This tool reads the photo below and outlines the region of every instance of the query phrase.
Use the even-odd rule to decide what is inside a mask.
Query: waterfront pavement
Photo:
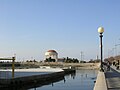
[[[105,68],[105,76],[108,89],[109,90],[120,90],[120,69],[118,70],[117,71],[115,66],[111,66],[110,72],[109,70],[108,72]]]

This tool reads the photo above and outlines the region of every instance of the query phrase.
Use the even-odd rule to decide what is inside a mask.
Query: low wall
[[[99,70],[96,81],[94,88],[94,90],[107,90],[107,86],[104,72],[100,72]]]

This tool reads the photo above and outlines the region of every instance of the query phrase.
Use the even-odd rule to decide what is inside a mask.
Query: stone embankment
[[[96,81],[94,88],[94,90],[107,90],[107,86],[104,72],[100,72],[99,70]]]

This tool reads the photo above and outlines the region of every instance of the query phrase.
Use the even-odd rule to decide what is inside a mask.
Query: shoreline
[[[64,68],[75,69],[79,69],[77,70],[82,69],[99,69],[100,65],[100,63],[65,63],[55,62],[47,63],[49,62],[40,64],[38,64],[44,66],[48,66],[56,68],[56,67],[59,68]]]
[[[31,69],[36,68],[34,69],[40,68],[42,70],[46,71],[47,69],[50,70],[48,69],[53,68],[53,70],[57,68],[62,69],[99,69],[100,65],[100,63],[70,63],[56,62],[45,62],[39,63],[41,62],[33,63],[29,63],[23,62],[25,63],[20,63],[20,66],[19,67],[15,67],[15,70],[19,69],[23,70],[22,69],[26,70],[25,69],[29,70],[27,69]],[[0,67],[0,70],[11,69],[11,67]]]

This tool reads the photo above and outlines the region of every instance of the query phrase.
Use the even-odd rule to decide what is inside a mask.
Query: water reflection
[[[38,89],[36,90],[93,90],[94,85],[94,81],[96,78],[97,74],[97,70],[77,70],[76,73],[72,73],[65,76],[63,80],[60,81],[55,83],[55,81],[53,85],[48,85],[36,88]],[[29,89],[32,90],[34,89]]]
[[[65,78],[64,83],[60,82],[58,82],[55,84],[57,85],[52,88],[49,86],[44,86],[40,88],[37,89],[40,90],[38,89],[43,90],[75,90],[73,89],[78,90],[93,90],[94,84],[94,80],[95,80],[97,75],[97,71],[93,70],[77,70],[76,73],[73,73],[65,76]]]
[[[65,77],[67,76],[70,77],[70,78],[75,79],[75,75],[77,74],[74,72],[70,74],[67,74],[65,77],[63,77],[61,79],[57,79],[45,85],[48,85],[53,87],[56,87],[56,82],[63,82],[65,84],[66,83],[66,78]],[[40,85],[36,85],[36,87],[34,87],[34,90],[36,90],[36,88],[37,88],[37,90],[40,89],[40,87],[42,87],[43,85],[40,86]],[[29,89],[29,90],[33,90],[33,89]],[[37,84],[38,84],[38,83]],[[38,87],[38,88],[37,87]]]

